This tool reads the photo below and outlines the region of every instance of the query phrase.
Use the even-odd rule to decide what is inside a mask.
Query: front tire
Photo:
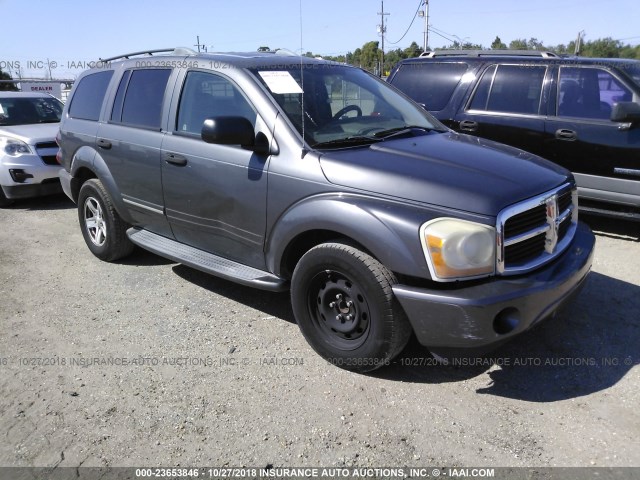
[[[80,190],[78,200],[78,213],[80,225],[84,239],[88,247],[95,256],[106,261],[113,261],[124,257],[130,254],[134,247],[126,235],[126,231],[129,226],[121,218],[115,209],[108,193],[101,182],[97,179],[90,179],[83,184]]]
[[[341,243],[325,243],[312,248],[300,259],[293,273],[291,292],[293,310],[300,329],[308,342],[317,353],[331,363],[344,369],[361,372],[371,371],[388,364],[404,348],[411,334],[411,327],[391,288],[396,281],[394,275],[379,262],[368,254],[353,246]]]

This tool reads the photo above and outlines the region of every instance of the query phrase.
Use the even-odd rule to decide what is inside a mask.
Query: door
[[[242,116],[249,119],[256,129],[271,138],[269,131],[239,88],[230,80],[222,75],[198,71],[188,71],[182,87],[173,132],[165,137],[162,147],[162,179],[167,218],[178,241],[228,259],[262,269],[266,266],[263,251],[266,222],[267,181],[266,166],[268,158],[237,146],[210,144],[204,142],[199,135],[205,118],[220,116]]]
[[[171,236],[169,225],[164,215],[164,204],[162,192],[160,150],[164,133],[161,129],[165,92],[172,69],[141,69],[125,71],[119,84],[109,122],[101,124],[97,136],[97,144],[99,153],[107,165],[112,176],[133,219],[135,224],[164,236]]]
[[[555,105],[556,115],[549,117],[546,123],[546,131],[549,138],[547,156],[552,160],[566,167],[576,174],[579,186],[591,188],[597,188],[593,183],[601,183],[603,179],[618,179],[624,181],[612,183],[621,185],[630,181],[640,181],[640,128],[628,128],[609,119],[613,105],[620,101],[638,101],[631,88],[606,68],[590,66],[564,66],[559,69]],[[633,194],[640,195],[640,186],[636,183]]]
[[[457,131],[490,139],[534,153],[541,154],[541,145],[544,135],[544,103],[542,99],[542,89],[547,68],[545,65],[502,65],[492,65],[485,70],[468,103],[455,117],[454,125],[448,125]]]

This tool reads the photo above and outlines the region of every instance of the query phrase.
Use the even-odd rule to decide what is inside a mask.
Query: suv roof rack
[[[434,58],[440,56],[473,56],[477,57],[484,56],[519,56],[542,57],[547,58],[554,57],[558,57],[558,55],[549,51],[525,50],[517,50],[498,49],[494,50],[442,50],[423,52],[420,57]]]
[[[149,50],[130,53],[116,56],[104,59],[99,57],[99,61],[104,62],[109,62],[114,60],[123,59],[128,59],[133,56],[146,55],[152,56],[153,54],[160,53],[166,53],[170,52],[176,55],[182,56],[187,55],[195,55],[198,53],[193,50],[189,48],[181,47],[177,47],[177,48]]]

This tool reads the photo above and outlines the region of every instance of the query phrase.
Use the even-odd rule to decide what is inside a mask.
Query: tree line
[[[640,45],[633,46],[609,37],[581,43],[578,49],[576,49],[576,41],[572,41],[567,44],[553,45],[547,45],[535,38],[513,40],[507,45],[497,36],[488,49],[534,50],[548,51],[561,55],[576,55],[595,58],[619,58],[640,59]],[[333,56],[321,56],[326,59],[358,66],[373,72],[379,72],[380,64],[382,56],[378,41],[371,41],[345,55]],[[419,56],[424,51],[415,41],[407,48],[388,51],[384,53],[384,69],[387,74],[392,66],[402,59]],[[466,50],[487,50],[483,45],[471,43],[461,43],[456,41],[450,45],[435,50],[461,49]],[[317,56],[308,51],[306,56]]]
[[[610,37],[584,42],[576,50],[576,41],[553,46],[545,45],[536,38],[512,40],[507,46],[497,35],[489,49],[537,50],[550,51],[560,55],[573,55],[577,52],[579,56],[598,58],[619,58],[640,59],[640,45],[632,46]],[[363,46],[343,55],[329,56],[307,52],[304,56],[322,58],[361,67],[375,73],[380,73],[382,54],[378,41],[368,41]],[[423,49],[414,41],[405,49],[398,48],[384,53],[384,73],[388,74],[393,65],[402,59],[416,57],[423,53]],[[456,41],[450,45],[436,50],[451,49],[484,50],[482,45],[470,43],[460,43]],[[18,90],[13,83],[0,83],[0,90]],[[0,69],[0,80],[12,80],[11,76]],[[258,51],[270,51],[269,47],[261,46]]]

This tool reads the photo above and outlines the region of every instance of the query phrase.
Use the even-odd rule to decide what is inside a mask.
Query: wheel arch
[[[373,257],[393,272],[407,275],[430,278],[428,269],[419,239],[419,226],[424,220],[425,213],[410,207],[380,199],[357,195],[333,194],[324,194],[314,197],[308,198],[292,206],[281,216],[272,229],[268,239],[266,251],[267,268],[279,276],[290,278],[295,266],[304,253],[318,244],[336,240],[348,243],[359,248]]]
[[[95,150],[86,145],[78,150],[74,156],[72,163],[71,172],[73,179],[71,187],[74,201],[77,202],[80,189],[87,180],[93,178],[100,180],[110,197],[114,207],[122,219],[129,224],[134,220],[130,217],[128,209],[124,203],[119,189],[106,163],[100,154]]]

